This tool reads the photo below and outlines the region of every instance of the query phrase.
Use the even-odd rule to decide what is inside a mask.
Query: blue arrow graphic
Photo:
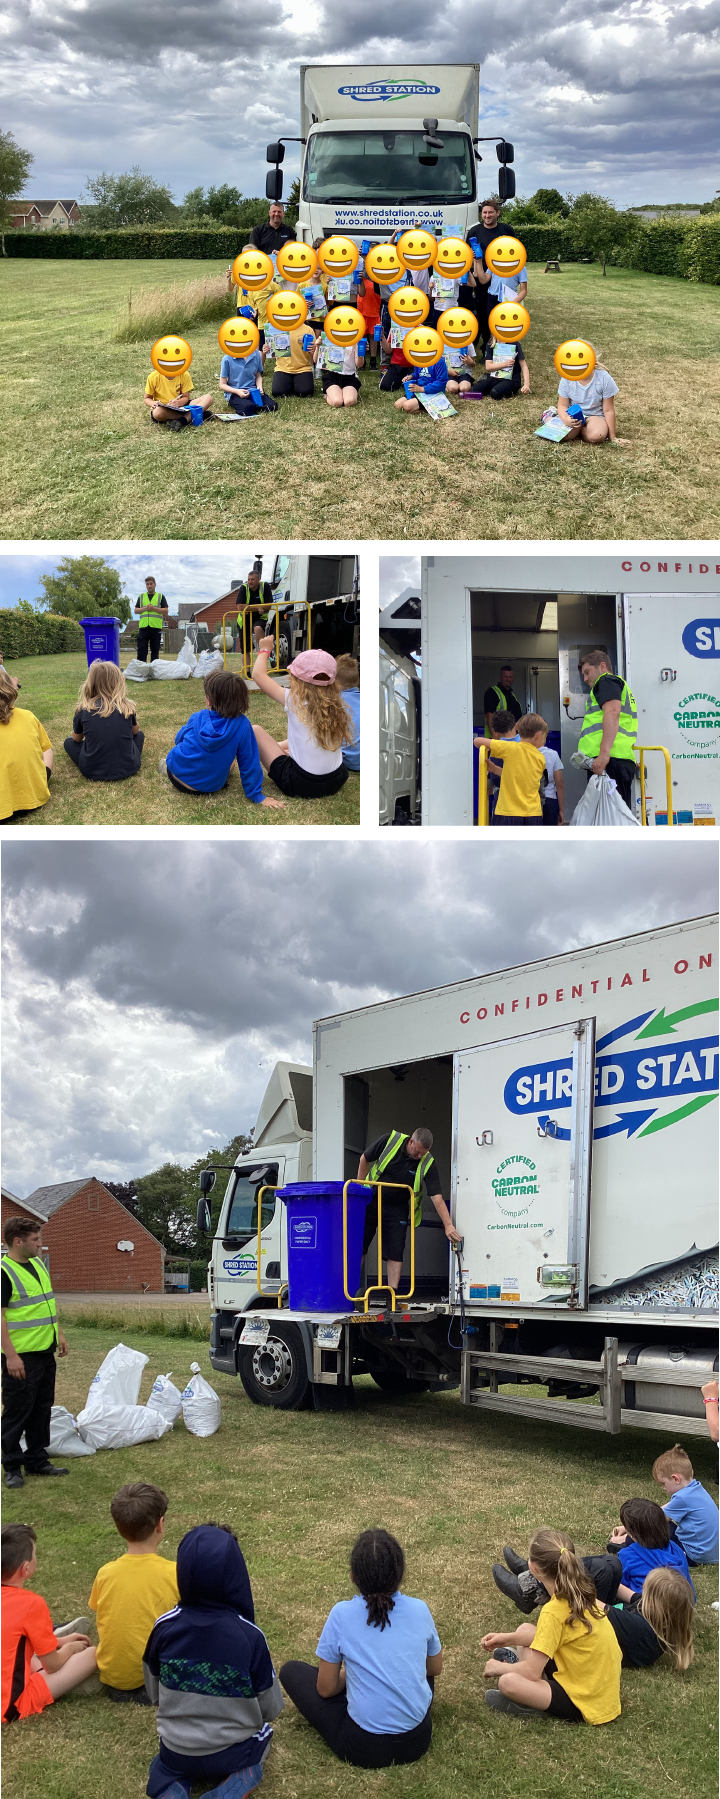
[[[632,1031],[640,1028],[652,1017],[652,1009],[609,1032],[596,1042],[596,1053],[599,1053],[613,1043],[627,1035]]]
[[[571,1132],[558,1126],[548,1115],[543,1115],[538,1118],[538,1124],[551,1138],[570,1141],[571,1136]],[[551,1125],[552,1129],[548,1129]]]
[[[599,1127],[594,1130],[594,1136],[595,1140],[626,1132],[628,1137],[632,1136],[644,1124],[653,1116],[658,1109],[654,1107],[649,1109],[618,1113],[614,1122]]]

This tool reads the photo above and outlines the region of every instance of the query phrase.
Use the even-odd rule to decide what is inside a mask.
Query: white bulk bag
[[[120,1449],[134,1446],[143,1442],[161,1438],[171,1427],[170,1421],[157,1410],[140,1405],[107,1404],[92,1410],[86,1409],[78,1415],[78,1425],[84,1440],[95,1449]]]
[[[182,1409],[182,1395],[171,1379],[171,1371],[166,1375],[158,1375],[154,1383],[147,1401],[147,1407],[158,1411],[160,1415],[167,1419],[172,1428]]]
[[[577,806],[570,822],[571,826],[629,827],[640,828],[639,822],[623,801],[615,783],[605,772],[599,775],[591,775],[585,792]]]
[[[219,1428],[221,1417],[221,1402],[219,1397],[202,1376],[198,1362],[192,1362],[191,1367],[192,1377],[182,1394],[182,1408],[185,1425],[192,1434],[202,1437],[214,1434]]]
[[[152,677],[152,664],[144,663],[134,657],[128,664],[124,672],[124,679],[136,682],[149,681]]]
[[[50,1437],[48,1447],[48,1455],[71,1456],[86,1456],[95,1453],[94,1448],[85,1443],[79,1432],[75,1418],[65,1407],[54,1405],[51,1410],[50,1425]],[[24,1434],[20,1441],[20,1447],[24,1452],[27,1446]]]
[[[205,650],[202,651],[192,672],[194,678],[204,679],[210,673],[222,670],[224,667],[223,656],[220,650]]]
[[[148,1361],[148,1356],[127,1346],[121,1342],[109,1351],[93,1379],[88,1394],[85,1411],[90,1412],[116,1405],[136,1406],[143,1371]]]

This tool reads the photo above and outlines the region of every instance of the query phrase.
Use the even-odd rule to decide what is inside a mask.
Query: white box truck
[[[477,143],[496,143],[499,162],[488,176],[488,186],[510,199],[515,190],[513,172],[505,166],[513,161],[513,147],[498,134],[486,140],[478,139],[479,64],[416,64],[403,62],[395,64],[360,65],[302,65],[300,102],[302,159],[297,237],[306,242],[337,233],[380,242],[422,220],[437,235],[464,235],[478,220]],[[277,166],[267,177],[267,197],[282,197],[281,167],[288,138],[268,147],[267,160]]]
[[[461,1386],[467,1403],[530,1414],[543,1404],[558,1420],[616,1432],[624,1423],[701,1433],[705,1428],[700,1386],[717,1367],[717,919],[702,917],[322,1019],[314,1027],[314,1068],[279,1063],[261,1106],[253,1150],[233,1168],[218,1218],[209,1274],[213,1310],[211,1360],[216,1371],[238,1374],[253,1401],[288,1408],[312,1401],[319,1410],[350,1403],[353,1375],[369,1372],[380,1386],[403,1392]],[[396,1310],[387,1301],[339,1315],[288,1309],[285,1209],[275,1189],[300,1180],[355,1180],[361,1150],[384,1132],[430,1127],[444,1192],[463,1242],[461,1256],[451,1255],[442,1225],[427,1198],[416,1237],[415,1291],[407,1297],[408,1252]],[[208,1229],[212,1173],[202,1176],[198,1223]],[[507,1384],[547,1388],[542,1399],[502,1393]],[[256,1264],[260,1197],[260,1276]],[[371,1245],[368,1280],[375,1279]]]
[[[572,767],[588,693],[577,668],[582,650],[597,644],[607,648],[614,667],[630,684],[638,706],[638,745],[666,747],[671,759],[674,824],[681,826],[715,825],[720,816],[720,565],[715,558],[538,553],[534,556],[424,556],[415,614],[405,594],[385,606],[380,619],[381,642],[396,653],[417,654],[421,668],[415,822],[432,825],[472,825],[476,818],[477,778],[471,738],[484,724],[484,693],[498,681],[502,663],[513,662],[513,690],[524,711],[539,711],[550,725],[550,743],[563,756],[567,823],[585,787],[585,773]],[[646,822],[654,828],[668,825],[665,763],[661,753],[646,755]],[[385,782],[381,798],[382,821],[407,823],[404,791],[394,795]],[[392,688],[392,675],[383,667],[382,680]],[[639,815],[640,787],[634,784]]]

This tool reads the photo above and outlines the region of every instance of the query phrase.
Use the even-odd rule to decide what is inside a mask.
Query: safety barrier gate
[[[227,668],[225,620],[229,618],[235,618],[239,624],[242,619],[241,633],[242,639],[242,667],[239,672],[244,680],[252,679],[252,642],[247,641],[248,615],[268,611],[267,605],[259,603],[230,609],[222,615],[221,627],[224,668]],[[280,673],[280,610],[296,612],[302,610],[303,604],[307,612],[308,649],[312,644],[312,614],[310,602],[288,603],[284,606],[276,606],[275,617],[275,673]]]
[[[405,1191],[409,1195],[410,1245],[410,1291],[402,1296],[401,1302],[403,1306],[414,1293],[415,1281],[415,1237],[414,1196],[412,1188],[406,1183],[382,1182],[364,1183],[378,1188],[378,1220],[377,1235],[378,1257],[378,1282],[366,1288],[364,1294],[352,1295],[348,1286],[347,1245],[347,1194],[349,1186],[356,1185],[356,1181],[346,1181],[343,1190],[343,1285],[346,1298],[356,1305],[362,1303],[364,1313],[369,1312],[369,1298],[372,1293],[390,1293],[391,1311],[396,1309],[397,1296],[394,1289],[381,1281],[382,1269],[382,1196],[384,1188],[393,1188]]]
[[[667,820],[668,826],[674,826],[675,822],[673,805],[672,786],[672,770],[670,752],[663,746],[645,746],[635,745],[635,751],[640,760],[639,778],[640,782],[640,821],[642,826],[646,826],[648,822],[646,814],[645,791],[645,754],[659,752],[664,757],[665,765]]]
[[[708,1441],[705,1417],[637,1409],[623,1404],[625,1383],[629,1376],[659,1387],[687,1388],[694,1383],[682,1367],[639,1368],[620,1361],[618,1338],[606,1337],[599,1361],[573,1357],[519,1355],[500,1349],[505,1322],[492,1320],[489,1327],[489,1350],[463,1349],[461,1361],[461,1395],[463,1403],[482,1409],[513,1413],[523,1418],[548,1421],[617,1435],[623,1426],[700,1436]],[[528,1377],[533,1384],[544,1385],[555,1380],[597,1386],[597,1403],[499,1393],[500,1385],[519,1385],[518,1376]]]

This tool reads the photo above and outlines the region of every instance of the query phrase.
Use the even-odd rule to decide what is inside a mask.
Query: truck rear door
[[[466,1303],[532,1307],[560,1301],[564,1306],[571,1295],[583,1306],[587,1298],[595,1020],[585,1020],[457,1053],[454,1074],[454,1202],[456,1226],[463,1234],[463,1285]],[[537,1278],[543,1268],[545,1285]]]
[[[714,825],[720,817],[720,593],[693,596],[665,594],[622,597],[626,677],[638,704],[638,745],[665,745],[672,758],[673,806],[679,825]],[[646,757],[646,793],[651,794],[650,824],[667,823],[664,759],[657,755]]]

